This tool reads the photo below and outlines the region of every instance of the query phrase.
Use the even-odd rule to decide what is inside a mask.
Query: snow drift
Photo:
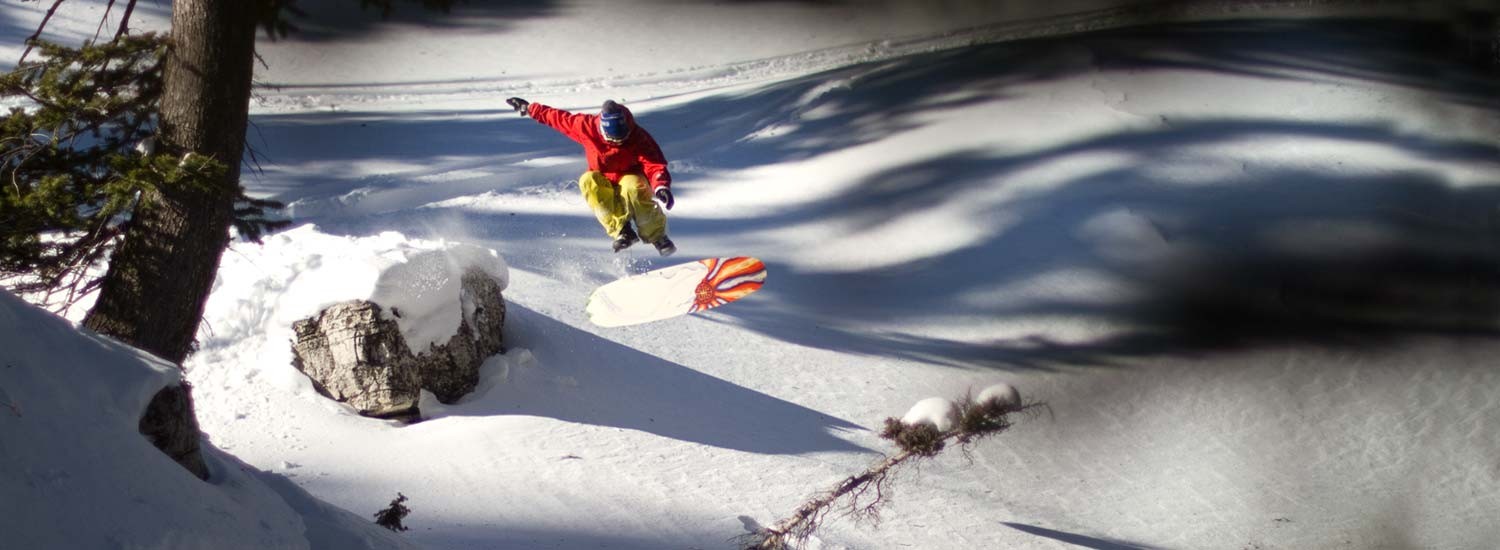
[[[212,477],[204,483],[159,451],[137,431],[137,423],[149,399],[160,389],[181,379],[177,367],[119,342],[78,330],[64,320],[0,292],[0,494],[0,532],[5,533],[5,546],[18,548],[305,549],[412,548],[409,543],[362,518],[323,503],[283,477],[258,470],[205,442],[203,453]]]

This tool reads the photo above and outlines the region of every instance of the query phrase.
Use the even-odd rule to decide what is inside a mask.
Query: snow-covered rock
[[[446,289],[457,295],[457,306],[461,314],[459,326],[440,344],[429,344],[425,350],[414,353],[406,337],[413,331],[403,330],[397,321],[409,315],[368,300],[353,300],[332,306],[315,317],[296,322],[293,365],[310,377],[321,394],[350,405],[364,415],[380,417],[403,416],[415,413],[423,389],[432,392],[440,402],[451,403],[474,390],[479,380],[479,369],[485,359],[501,351],[505,305],[499,284],[482,269],[469,269],[461,278],[461,287]],[[429,323],[446,313],[439,308],[428,308],[419,315]],[[447,299],[432,296],[410,304],[451,303]],[[425,323],[411,324],[418,334],[432,331]]]
[[[320,399],[314,389],[328,395],[381,395],[378,403],[349,404],[357,409],[380,416],[407,414],[417,405],[417,389],[425,387],[445,402],[455,400],[474,388],[477,366],[502,348],[501,331],[506,309],[503,294],[509,282],[509,266],[496,250],[443,239],[418,239],[390,230],[366,236],[329,235],[310,223],[268,237],[261,243],[237,243],[226,253],[204,315],[212,329],[200,336],[199,361],[245,361],[241,376],[267,375],[264,380],[310,399]],[[412,375],[368,373],[388,381],[350,383],[342,390],[323,380],[321,389],[295,367],[299,353],[307,371],[307,360],[350,366],[375,358],[379,364],[395,364],[394,357],[429,357],[432,362]],[[324,312],[343,302],[346,321],[333,321]],[[357,353],[352,331],[358,325],[366,334]],[[392,336],[369,336],[377,324]],[[309,340],[296,351],[288,343]],[[315,342],[320,331],[329,342]]]
[[[509,285],[509,267],[496,251],[455,241],[416,239],[391,230],[364,237],[329,235],[310,223],[265,238],[262,244],[236,243],[226,255],[204,315],[219,321],[201,343],[204,348],[219,348],[274,332],[289,331],[293,322],[315,316],[333,304],[362,299],[383,305],[385,318],[396,321],[408,345],[418,353],[445,341],[456,332],[466,313],[460,279],[469,270],[478,269],[491,277],[501,292]]]

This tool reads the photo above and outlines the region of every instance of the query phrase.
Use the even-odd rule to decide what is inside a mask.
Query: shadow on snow
[[[523,413],[573,422],[641,431],[673,439],[729,449],[764,454],[797,454],[817,452],[865,450],[829,433],[834,430],[864,430],[855,424],[734,384],[607,340],[513,303],[508,305],[508,346],[531,349],[537,361],[538,368],[514,367],[506,384],[497,384],[479,399],[453,406],[446,416],[486,416]]]
[[[1349,126],[1257,121],[1201,121],[1153,131],[1112,134],[1032,154],[1005,157],[962,151],[872,176],[858,195],[809,204],[754,222],[762,228],[786,227],[832,218],[854,233],[956,201],[986,200],[965,195],[977,181],[1014,179],[1027,168],[1097,153],[1133,154],[1130,166],[1106,170],[990,205],[994,216],[1014,216],[1016,220],[975,245],[909,264],[849,273],[799,273],[769,265],[779,276],[756,300],[732,311],[749,328],[804,345],[958,365],[1041,368],[1050,363],[1107,362],[1110,356],[1202,351],[1268,344],[1301,343],[1363,346],[1408,334],[1495,334],[1500,305],[1500,190],[1495,184],[1458,189],[1434,173],[1414,171],[1364,176],[1244,164],[1233,178],[1187,184],[1164,181],[1156,171],[1182,146],[1203,146],[1257,137],[1280,139],[1328,139],[1384,145],[1436,161],[1480,161],[1500,167],[1500,150],[1490,145],[1422,139],[1377,126]],[[1001,318],[1038,315],[1117,321],[1137,327],[1130,332],[1093,344],[1066,344],[1036,337],[972,344],[905,335],[873,334],[860,328],[857,321],[926,315]],[[1133,289],[1111,301],[1060,298],[1003,306],[976,306],[971,296],[1050,274],[1105,273]],[[694,221],[695,233],[733,233],[747,230],[745,221]]]
[[[1496,185],[1457,187],[1436,172],[1415,169],[1391,172],[1271,165],[1223,154],[1238,166],[1218,180],[1184,183],[1162,174],[1192,148],[1231,147],[1244,140],[1312,141],[1383,147],[1422,161],[1500,166],[1500,152],[1493,144],[1429,137],[1377,123],[1335,123],[1268,119],[1172,120],[1152,129],[1111,132],[1033,152],[960,151],[886,170],[862,183],[859,194],[812,202],[763,218],[727,220],[673,219],[674,233],[717,236],[833,221],[852,233],[971,199],[969,195],[1001,184],[1024,188],[986,206],[1011,220],[956,219],[954,223],[990,223],[997,227],[969,246],[907,264],[853,272],[801,272],[771,263],[772,282],[754,299],[724,310],[725,316],[766,335],[814,347],[959,366],[998,368],[1050,368],[1062,364],[1111,364],[1121,357],[1192,353],[1298,343],[1343,346],[1381,345],[1411,335],[1497,335],[1493,320],[1500,311],[1500,247],[1496,247]],[[1006,99],[1016,86],[1091,71],[1183,70],[1314,81],[1351,79],[1423,90],[1447,101],[1494,110],[1498,80],[1448,60],[1443,24],[1400,21],[1233,21],[1137,28],[1054,39],[985,45],[845,68],[772,85],[749,93],[720,95],[641,116],[672,156],[694,165],[677,179],[691,190],[693,172],[732,170],[814,157],[919,128],[926,113]],[[341,157],[421,160],[472,154],[509,143],[517,157],[577,151],[531,122],[444,121],[392,121],[383,131],[413,139],[340,152]],[[870,330],[863,322],[921,317],[993,319],[1059,317],[1118,324],[1127,330],[1094,342],[1065,342],[1042,336],[999,335],[985,343]],[[971,297],[1051,276],[1079,273],[1107,276],[1131,289],[1104,300],[1057,296],[986,305]],[[1023,170],[1098,155],[1125,155],[1133,161],[1039,188],[1027,188]],[[285,128],[317,121],[314,114],[260,119],[263,127]],[[345,115],[334,128],[309,132],[351,131],[359,121]],[[581,232],[590,220],[581,214],[562,223]],[[517,230],[531,217],[508,221]],[[307,193],[289,188],[282,199]]]
[[[287,20],[299,29],[286,37],[286,41],[316,43],[360,38],[388,27],[409,26],[441,29],[445,32],[472,33],[487,33],[504,32],[511,21],[528,18],[540,18],[556,14],[561,8],[557,3],[549,0],[460,0],[451,2],[452,6],[446,10],[425,8],[417,2],[389,2],[390,12],[384,12],[373,2],[369,8],[362,8],[359,2],[344,0],[299,0],[295,5],[302,13],[288,13]]]
[[[1026,533],[1055,540],[1075,546],[1096,550],[1151,550],[1153,547],[1092,537],[1060,531],[1020,523],[1002,522],[1007,526]]]
[[[1431,92],[1448,101],[1500,111],[1500,78],[1461,63],[1461,38],[1443,21],[1367,20],[1242,20],[1148,26],[1054,38],[990,44],[850,66],[776,84],[748,93],[717,96],[641,116],[674,157],[692,157],[705,167],[736,169],[798,160],[872,142],[887,135],[921,127],[921,116],[937,111],[1002,100],[1015,93],[1018,86],[1092,73],[1173,70],[1316,82],[1350,79]],[[743,139],[778,123],[790,123],[788,131]],[[704,113],[713,113],[710,124],[705,123]],[[803,117],[815,108],[817,117]]]
[[[750,329],[807,346],[953,365],[1004,368],[1047,368],[1060,364],[1110,364],[1118,357],[1187,353],[1300,343],[1347,346],[1381,345],[1403,336],[1429,334],[1495,336],[1500,304],[1500,193],[1493,184],[1459,189],[1437,173],[1419,170],[1367,174],[1326,166],[1318,169],[1271,166],[1226,156],[1240,166],[1221,180],[1178,184],[1158,170],[1182,161],[1185,150],[1255,140],[1336,142],[1387,147],[1422,161],[1500,166],[1500,151],[1493,144],[1422,136],[1382,124],[1229,119],[1163,121],[1157,129],[1109,133],[1036,152],[1010,155],[965,150],[884,171],[854,187],[860,192],[807,204],[756,220],[684,220],[673,227],[703,234],[735,234],[835,220],[846,233],[865,231],[954,203],[986,200],[968,195],[1001,181],[1025,186],[1022,170],[1103,154],[1128,155],[1133,162],[988,205],[993,213],[1017,218],[971,246],[909,264],[847,273],[801,273],[771,263],[774,279],[758,298],[725,312]],[[1183,70],[1314,81],[1352,79],[1422,90],[1454,103],[1494,109],[1498,80],[1450,61],[1445,25],[1399,21],[1233,21],[1127,29],[1052,40],[998,44],[831,71],[739,96],[721,96],[648,116],[671,141],[722,144],[783,122],[786,131],[696,151],[699,170],[735,169],[820,155],[919,127],[926,112],[1004,99],[1010,87],[1088,71]],[[1070,343],[1039,336],[976,343],[870,330],[862,322],[925,316],[1003,319],[1031,315],[1123,323],[1129,330],[1094,342]],[[1133,291],[1110,303],[1064,297],[1000,306],[974,305],[974,295],[1046,276],[1084,272],[1123,281]],[[1109,245],[1120,229],[1141,232],[1147,242]],[[693,122],[702,112],[729,113],[712,127]],[[1162,253],[1156,257],[1130,247],[1147,245]]]

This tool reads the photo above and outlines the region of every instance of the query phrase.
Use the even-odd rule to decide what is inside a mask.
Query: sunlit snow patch
[[[334,304],[350,300],[369,300],[383,305],[386,317],[396,320],[412,351],[420,352],[455,333],[464,315],[460,297],[460,279],[467,269],[479,269],[495,279],[502,290],[508,285],[508,265],[494,250],[443,240],[412,239],[394,231],[366,237],[350,237],[324,234],[311,224],[267,237],[262,245],[236,243],[225,256],[204,316],[213,333],[199,338],[211,353],[222,347],[246,345],[246,340],[262,342],[267,346],[284,344],[290,337],[291,324]],[[272,352],[276,360],[290,352],[279,348],[253,351],[257,353]]]

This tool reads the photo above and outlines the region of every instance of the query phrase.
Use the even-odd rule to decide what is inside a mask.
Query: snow
[[[986,387],[975,397],[974,402],[982,405],[994,403],[1006,408],[1017,407],[1022,405],[1020,394],[1018,389],[1008,384],[1000,383]]]
[[[917,402],[901,417],[901,422],[908,425],[914,425],[922,423],[930,424],[940,432],[946,432],[952,429],[956,423],[958,411],[955,405],[951,400],[941,397],[930,397]]]
[[[893,451],[878,427],[925,396],[1009,395],[1000,382],[1048,405],[1002,434],[900,476],[879,528],[833,518],[812,548],[1274,548],[1488,548],[1499,535],[1500,422],[1494,221],[1500,198],[1500,83],[1447,62],[1404,20],[1307,19],[1310,14],[1405,14],[1403,6],[1348,2],[1201,3],[1173,25],[1016,42],[1013,37],[1131,23],[1134,12],[1084,12],[1116,2],[945,2],[943,11],[897,2],[568,2],[459,6],[449,20],[416,14],[309,24],[309,37],[263,44],[250,138],[262,168],[245,180],[252,194],[286,201],[297,228],[228,250],[187,371],[218,479],[200,484],[157,457],[132,430],[138,404],[168,377],[159,365],[5,301],[4,357],[47,358],[0,371],[1,445],[4,492],[0,528],[28,546],[149,546],[361,547],[405,543],[430,548],[732,548],[727,539],[790,514],[800,503]],[[461,304],[422,293],[453,284],[456,266],[475,264],[506,280],[506,353],[486,360],[479,390],[452,405],[423,397],[424,422],[408,425],[360,417],[318,395],[290,363],[290,322],[347,296],[396,300],[409,337],[421,341],[462,315]],[[509,95],[584,110],[610,97],[627,102],[671,158],[677,204],[669,217],[678,255],[664,260],[647,248],[615,254],[575,189],[583,164],[575,145],[503,106]],[[699,258],[745,255],[765,261],[769,284],[744,300],[700,314],[618,329],[593,326],[584,307],[592,290],[615,279]],[[410,497],[406,534],[356,529],[400,492]],[[41,7],[28,3],[0,18],[6,36],[25,35]],[[76,38],[93,33],[97,15],[68,13],[56,30]],[[97,510],[129,509],[142,499],[161,514],[114,517]],[[599,41],[601,21],[633,29]],[[33,526],[80,525],[65,535]]]
[[[0,292],[0,333],[6,336],[0,356],[0,454],[0,512],[6,547],[23,548],[109,547],[179,549],[205,548],[292,549],[414,548],[410,542],[370,526],[364,519],[315,498],[286,478],[265,473],[206,443],[203,452],[212,477],[204,483],[153,447],[136,429],[140,414],[157,390],[181,380],[177,367],[109,339],[81,332],[66,321]]]
[[[396,321],[410,348],[417,353],[454,335],[466,314],[459,282],[465,271],[477,268],[493,278],[503,291],[509,280],[509,268],[495,251],[468,244],[441,240],[412,239],[394,231],[359,237],[326,234],[313,225],[304,225],[264,238],[263,244],[233,247],[221,260],[221,272],[205,309],[208,330],[200,339],[203,357],[240,362],[238,374],[248,376],[269,375],[283,387],[311,391],[311,384],[298,372],[284,370],[293,357],[286,343],[295,339],[291,323],[317,315],[323,308],[349,300],[368,300],[382,305],[384,317]]]

